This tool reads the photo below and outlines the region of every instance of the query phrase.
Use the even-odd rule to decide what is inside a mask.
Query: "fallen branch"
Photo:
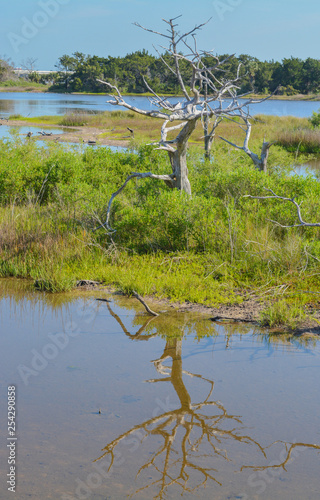
[[[257,321],[253,319],[248,319],[229,317],[219,316],[215,316],[211,318],[208,319],[213,322],[219,321],[238,322],[253,323],[257,323]]]
[[[143,299],[138,293],[134,291],[133,294],[134,297],[141,302],[149,314],[153,315],[154,316],[159,316],[159,314],[151,310],[148,305],[147,305]]]
[[[301,214],[301,208],[299,204],[295,201],[295,197],[290,198],[277,195],[274,191],[270,189],[264,188],[267,192],[268,191],[272,193],[272,195],[266,196],[260,196],[244,195],[243,197],[255,199],[262,199],[260,200],[269,199],[276,199],[284,201],[288,201],[294,204],[297,210],[297,213],[300,224],[287,225],[283,225],[276,221],[267,219],[269,220],[269,221],[274,223],[283,228],[302,227],[300,226],[311,227],[320,227],[320,223],[310,223],[303,221]]]

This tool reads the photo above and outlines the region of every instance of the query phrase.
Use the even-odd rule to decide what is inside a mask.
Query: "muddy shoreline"
[[[0,118],[0,125],[4,125],[12,127],[28,127],[35,129],[31,137],[34,140],[45,140],[49,142],[60,142],[64,143],[66,142],[83,144],[84,143],[94,142],[98,145],[128,147],[130,143],[129,138],[117,139],[105,137],[100,137],[101,134],[105,134],[104,129],[87,126],[75,127],[70,127],[62,125],[56,125],[43,123],[27,122],[23,120],[8,120]],[[48,136],[44,136],[39,133],[42,130],[50,132],[51,128],[58,128],[66,131],[62,134],[53,134]]]
[[[240,304],[234,304],[220,305],[217,307],[208,306],[189,302],[179,303],[173,303],[166,299],[156,299],[152,297],[145,297],[146,302],[150,301],[151,306],[169,306],[175,309],[179,312],[195,312],[210,316],[211,320],[218,323],[225,322],[234,323],[232,322],[251,323],[260,327],[260,313],[270,304],[263,301],[252,299],[246,300]],[[286,328],[285,326],[272,329],[271,331],[278,332],[280,331],[293,333],[296,335],[314,336],[318,337],[320,334],[320,309],[310,309],[307,314],[308,317],[293,331]],[[313,321],[312,317],[317,319]]]
[[[271,302],[255,298],[245,299],[241,304],[222,304],[216,307],[212,306],[207,306],[202,304],[189,302],[173,302],[168,298],[158,298],[154,296],[144,296],[143,299],[153,309],[160,314],[172,310],[182,313],[198,313],[218,324],[225,323],[246,323],[263,328],[260,323],[260,317],[261,313]],[[291,330],[285,327],[285,326],[269,329],[270,332],[290,333],[298,336],[315,337],[320,337],[320,309],[314,308],[307,310],[307,317],[295,330]],[[101,290],[101,299],[105,300],[104,293],[124,295],[110,286],[83,280],[78,285],[77,290],[89,291],[98,289]],[[141,310],[145,313],[142,305]],[[134,300],[134,297],[130,297]]]

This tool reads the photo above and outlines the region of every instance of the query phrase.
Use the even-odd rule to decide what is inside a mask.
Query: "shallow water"
[[[39,132],[43,131],[41,127],[33,127],[29,126],[15,127],[4,125],[0,126],[0,139],[9,138],[16,130],[19,136],[26,137],[29,132],[32,132],[33,137],[42,135]],[[66,130],[59,128],[52,127],[48,128],[46,126],[46,132],[56,134],[63,134]],[[41,141],[42,143],[46,141]]]
[[[42,135],[38,133],[42,130],[41,127],[25,126],[20,127],[15,127],[4,125],[0,127],[0,139],[9,139],[16,131],[20,137],[27,138],[27,133],[30,132],[33,134],[32,139],[37,141],[37,145],[44,147],[48,147],[48,145],[52,142],[40,139],[38,138]],[[81,151],[89,147],[91,148],[102,147],[110,149],[115,152],[120,152],[126,150],[127,148],[121,146],[101,145],[95,145],[93,146],[86,143],[78,143],[67,141],[69,142],[58,142],[65,148],[71,148],[77,151]],[[52,127],[47,127],[44,129],[48,132],[52,132],[52,134],[59,134],[61,135],[65,133],[70,132],[70,130]]]
[[[292,173],[298,175],[306,176],[310,176],[310,175],[319,179],[320,175],[320,160],[316,159],[304,164],[292,166]]]
[[[6,421],[6,391],[8,385],[15,385],[17,393],[18,480],[17,499],[125,499],[129,495],[137,499],[212,499],[305,499],[314,500],[319,498],[320,433],[319,428],[319,387],[320,357],[319,342],[312,340],[303,342],[284,340],[276,337],[270,342],[264,331],[238,325],[216,325],[207,318],[193,314],[165,313],[151,320],[136,300],[115,295],[109,296],[110,303],[94,300],[98,297],[107,297],[104,291],[52,295],[35,292],[24,281],[0,280],[1,423]],[[11,498],[5,484],[7,455],[5,430],[0,451],[2,465],[0,498]]]

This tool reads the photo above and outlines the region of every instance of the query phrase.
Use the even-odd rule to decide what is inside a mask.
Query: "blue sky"
[[[212,17],[211,22],[198,34],[198,46],[206,50],[213,50],[219,54],[226,53],[249,54],[263,60],[281,60],[285,57],[295,56],[304,59],[308,57],[320,58],[320,0],[218,0],[77,0],[0,0],[0,31],[1,35],[0,56],[11,57],[17,67],[29,58],[37,58],[36,69],[53,70],[59,56],[77,51],[87,54],[103,56],[120,56],[144,48],[154,53],[153,45],[161,44],[161,39],[132,25],[136,20],[141,24],[160,31],[165,27],[162,18],[168,19],[183,14],[179,22],[185,30]]]

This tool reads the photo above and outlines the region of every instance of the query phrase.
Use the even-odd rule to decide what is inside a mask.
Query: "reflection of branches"
[[[141,445],[145,440],[160,442],[150,458],[139,466],[136,476],[143,484],[132,494],[139,496],[141,492],[152,488],[152,498],[162,500],[171,494],[171,490],[175,487],[181,489],[181,495],[185,492],[191,493],[210,482],[222,485],[217,476],[219,472],[217,465],[221,460],[224,464],[232,462],[227,450],[227,446],[239,444],[249,446],[251,454],[254,448],[263,459],[267,460],[267,450],[277,443],[283,443],[285,447],[285,455],[280,457],[280,464],[263,466],[243,465],[239,470],[252,469],[256,471],[271,468],[281,468],[286,470],[286,466],[292,459],[294,448],[303,447],[320,450],[320,446],[309,444],[278,441],[265,447],[249,435],[244,433],[244,427],[240,416],[229,414],[221,402],[211,400],[215,382],[202,376],[182,369],[182,339],[167,339],[163,354],[153,362],[159,377],[146,381],[150,383],[170,382],[179,400],[179,407],[174,409],[167,406],[159,416],[159,407],[152,417],[122,433],[103,448],[101,456],[94,461],[98,461],[108,456],[110,460],[109,472],[113,466],[121,445],[126,444],[126,438],[131,444],[133,436],[135,442]],[[208,390],[199,402],[193,403],[184,381],[185,376],[194,380],[208,384]],[[141,334],[146,325],[140,328],[136,335],[129,334],[120,319],[107,304],[110,314],[116,319],[126,335],[134,338],[148,340],[149,336]],[[171,364],[165,364],[170,359]]]
[[[107,304],[107,305],[109,312],[116,320],[119,324],[125,334],[132,339],[147,340],[157,335],[157,333],[146,335],[142,335],[143,332],[147,327],[155,318],[155,317],[148,318],[148,319],[140,328],[135,334],[132,334],[128,331],[118,315],[112,311],[112,310],[108,303]]]
[[[290,443],[282,441],[277,441],[267,448],[269,448],[275,444],[280,443],[284,444],[286,453],[285,459],[279,464],[272,464],[265,466],[242,466],[240,470],[249,469],[249,468],[255,470],[255,471],[264,470],[271,468],[275,469],[276,468],[281,468],[285,471],[287,470],[286,467],[287,464],[294,460],[295,456],[292,456],[296,447],[308,448],[320,451],[320,447],[319,445],[303,443]]]
[[[103,453],[97,460],[110,456],[109,471],[114,464],[117,447],[129,437],[136,435],[141,443],[147,438],[157,436],[162,442],[151,458],[138,469],[137,477],[147,470],[151,468],[160,476],[137,490],[135,494],[151,487],[157,488],[158,492],[154,498],[163,500],[171,487],[176,486],[180,487],[182,491],[191,492],[200,487],[205,485],[209,480],[221,485],[216,477],[217,469],[206,463],[213,458],[230,462],[225,446],[228,441],[236,441],[255,446],[266,457],[263,447],[248,435],[240,435],[242,422],[239,416],[228,414],[221,402],[210,400],[215,383],[201,375],[182,370],[182,341],[177,339],[169,339],[165,347],[164,352],[160,358],[153,361],[155,367],[158,373],[165,376],[147,381],[151,383],[162,382],[171,382],[180,402],[180,407],[173,410],[169,409],[161,414],[153,417],[125,432],[112,441],[103,449]],[[201,402],[192,403],[191,398],[183,380],[183,375],[209,383],[209,390],[205,398]],[[127,336],[128,333],[118,316],[113,313],[109,305],[107,305],[111,315],[115,317]],[[163,362],[169,359],[173,360],[171,366],[164,366]]]

